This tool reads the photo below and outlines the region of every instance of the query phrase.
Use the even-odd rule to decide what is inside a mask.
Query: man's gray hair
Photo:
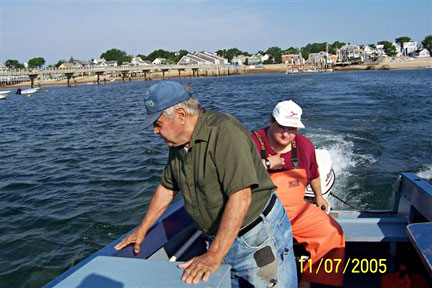
[[[172,119],[174,117],[174,113],[177,109],[181,108],[185,109],[186,113],[190,115],[194,115],[198,113],[201,109],[201,107],[199,101],[195,98],[190,98],[182,102],[170,107],[165,109],[162,114],[163,115],[168,118]]]

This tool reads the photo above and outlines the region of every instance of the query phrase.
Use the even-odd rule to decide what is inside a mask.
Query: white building
[[[192,54],[187,54],[182,57],[177,64],[178,65],[202,65],[211,64],[210,62],[205,59],[204,59]]]
[[[94,59],[92,63],[93,63],[94,66],[99,67],[107,67],[106,60],[103,58],[99,58],[101,59]]]
[[[153,60],[152,64],[155,65],[162,65],[166,63],[166,59],[164,58],[157,58]]]
[[[419,50],[415,53],[418,55],[416,56],[420,58],[423,57],[431,57],[431,55],[429,51],[429,50],[424,48],[424,49]]]
[[[403,44],[402,51],[403,56],[415,56],[415,52],[418,50],[418,46],[416,41],[412,41],[408,42],[404,42]]]
[[[395,48],[397,52],[396,57],[401,57],[402,55],[402,49],[399,43],[394,42],[394,43],[391,44],[395,47]]]
[[[338,60],[344,62],[349,61],[363,61],[363,52],[360,48],[360,47],[356,45],[346,44],[337,51]]]
[[[216,54],[204,51],[205,52],[198,52],[194,53],[194,55],[199,57],[205,59],[213,64],[217,65],[221,65],[228,64],[228,59],[221,57]]]
[[[244,64],[249,57],[244,55],[238,55],[234,57],[233,57],[231,61],[232,65],[237,66],[239,66],[244,65]]]
[[[195,52],[194,54],[190,54],[190,53],[186,55],[181,58],[177,65],[221,65],[228,64],[228,59],[219,56],[213,53],[207,52],[203,51],[205,52]]]
[[[272,55],[266,54],[261,57],[261,62],[263,62],[267,60],[273,60],[273,59]]]
[[[5,64],[0,62],[0,71],[6,71],[8,69],[6,65]]]
[[[142,58],[138,56],[134,56],[131,61],[131,64],[134,66],[146,66],[150,65],[146,61],[142,60]]]

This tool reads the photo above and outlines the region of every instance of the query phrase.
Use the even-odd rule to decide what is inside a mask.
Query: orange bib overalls
[[[292,226],[293,236],[298,242],[304,245],[306,250],[310,253],[310,258],[312,261],[312,268],[309,261],[303,264],[302,280],[306,282],[322,283],[326,285],[343,286],[343,268],[344,267],[345,241],[344,235],[341,227],[334,219],[326,214],[316,206],[309,203],[304,200],[305,190],[308,183],[306,169],[292,169],[284,171],[271,173],[270,176],[274,184],[278,187],[276,191],[285,208]],[[333,268],[340,261],[338,272],[327,273],[322,267],[317,271],[318,266],[322,258],[323,263],[330,261]],[[329,262],[327,267],[331,267]]]

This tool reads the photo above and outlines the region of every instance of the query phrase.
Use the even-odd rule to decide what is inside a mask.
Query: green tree
[[[287,54],[297,54],[299,53],[299,49],[294,47],[289,47],[289,48],[282,51],[282,52],[284,55]]]
[[[427,49],[431,52],[432,52],[432,35],[429,35],[425,37],[425,38],[422,42],[423,47]]]
[[[396,37],[395,42],[400,44],[401,48],[403,44],[405,42],[410,42],[411,40],[411,38],[406,36],[402,36],[402,37],[397,38]]]
[[[376,48],[376,45],[374,44],[370,44],[367,46],[370,46],[372,48]]]
[[[6,67],[16,69],[20,69],[25,68],[23,64],[20,63],[16,60],[8,59],[10,60],[6,60],[5,65]]]
[[[336,41],[334,42],[329,47],[329,52],[332,54],[336,54],[337,50],[344,46],[346,43],[338,41]]]
[[[117,58],[117,63],[118,65],[122,65],[123,62],[130,62],[132,60],[133,56],[129,55],[123,55],[125,56],[121,56],[118,60]]]
[[[113,60],[118,62],[119,61],[121,57],[127,56],[127,53],[124,51],[117,49],[113,48],[113,49],[108,50],[100,55],[100,58],[104,58],[107,61],[113,61]]]
[[[341,47],[346,44],[341,42],[336,41],[336,42],[331,45],[335,45],[333,46],[328,46],[327,42],[319,43],[310,43],[301,49],[301,54],[304,59],[308,59],[310,53],[318,53],[322,51],[326,51],[328,47],[330,53],[334,54],[338,48],[336,47]]]
[[[29,68],[38,68],[43,66],[45,62],[45,59],[42,57],[35,57],[37,58],[33,58],[28,61],[28,64]]]
[[[274,60],[274,63],[281,63],[282,61],[282,52],[281,48],[275,46],[273,47],[268,48],[265,54],[268,54],[272,56]]]
[[[389,56],[395,56],[397,55],[397,51],[396,48],[391,42],[387,41],[381,41],[377,44],[384,45],[384,49],[385,53]]]
[[[175,63],[176,64],[177,64],[183,56],[187,55],[189,52],[186,50],[181,50],[177,52],[177,57],[176,55],[174,61]]]
[[[225,51],[225,58],[229,60],[230,61],[236,56],[244,54],[243,53],[243,52],[237,48],[231,48]]]
[[[173,61],[175,58],[175,53],[173,52],[168,51],[161,49],[157,49],[159,50],[155,50],[149,54],[146,58],[146,60],[153,61],[157,58],[163,58],[168,60],[172,59]]]
[[[221,50],[217,50],[216,53],[217,55],[221,57],[225,57],[226,50],[224,49],[219,49]]]

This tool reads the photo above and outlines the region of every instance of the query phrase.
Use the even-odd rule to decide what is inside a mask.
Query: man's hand
[[[183,281],[189,284],[193,283],[196,284],[202,279],[205,283],[210,277],[211,273],[215,272],[221,265],[222,259],[218,259],[215,255],[212,255],[208,252],[200,256],[195,257],[184,263],[177,266],[180,268],[185,269],[182,278]]]
[[[142,242],[145,237],[146,233],[141,227],[139,227],[134,231],[132,232],[127,236],[118,244],[114,247],[114,249],[119,250],[123,249],[125,247],[130,244],[134,243],[134,253],[139,253],[140,247]]]
[[[317,207],[318,206],[321,210],[323,205],[325,208],[324,212],[328,212],[329,208],[329,206],[328,202],[324,199],[322,195],[321,196],[315,197]]]
[[[271,164],[270,169],[275,170],[281,169],[284,167],[285,163],[285,159],[280,156],[280,153],[273,155],[273,156],[269,154],[267,158],[270,162]]]

